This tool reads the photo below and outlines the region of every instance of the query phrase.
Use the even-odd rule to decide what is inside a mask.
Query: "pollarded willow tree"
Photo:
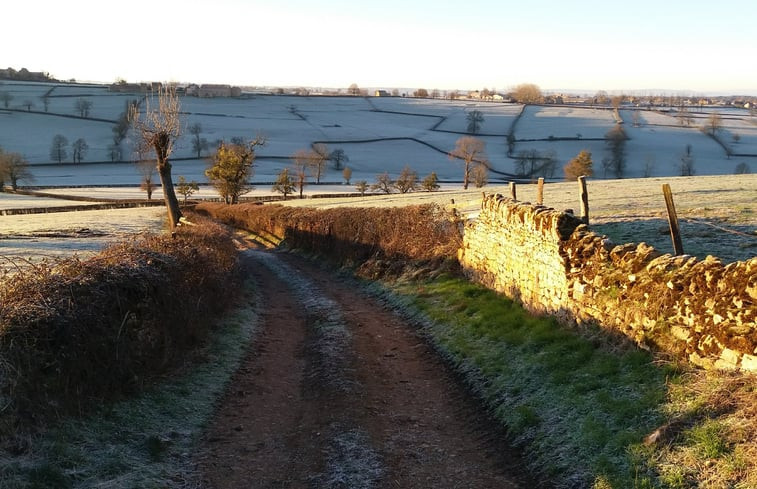
[[[181,134],[180,108],[180,102],[175,86],[168,86],[158,88],[157,96],[153,95],[145,98],[144,114],[135,105],[130,108],[129,118],[139,138],[138,145],[146,149],[154,151],[156,156],[156,168],[162,185],[164,200],[167,208],[169,225],[171,229],[175,228],[182,216],[172,179],[171,170],[172,166],[169,160],[175,142]]]

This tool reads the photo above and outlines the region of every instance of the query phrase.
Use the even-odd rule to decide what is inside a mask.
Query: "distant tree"
[[[739,143],[741,139],[741,136],[737,133],[734,132],[732,135],[732,139],[733,143]]]
[[[86,142],[83,138],[78,138],[72,145],[72,158],[74,163],[81,163],[85,156],[89,148],[88,144]]]
[[[418,183],[418,176],[416,172],[406,165],[396,180],[395,179],[394,185],[400,193],[404,194],[416,190]]]
[[[610,152],[610,167],[613,171],[616,178],[621,178],[624,176],[626,164],[626,142],[628,138],[622,125],[617,123],[614,127],[605,134],[605,140]]]
[[[579,154],[567,163],[564,167],[565,180],[574,180],[581,176],[593,176],[593,164],[591,152],[587,150],[581,150]]]
[[[310,153],[310,160],[309,164],[312,174],[316,180],[316,184],[320,184],[320,180],[326,166],[326,163],[329,159],[329,151],[325,144],[320,143],[312,144],[312,150]]]
[[[433,89],[430,96],[435,99],[440,98],[440,93],[439,89],[435,89],[437,88]]]
[[[655,156],[652,154],[648,154],[645,156],[645,160],[643,173],[643,177],[647,178],[652,176],[654,170],[655,164]]]
[[[692,148],[690,144],[686,146],[684,151],[681,155],[679,161],[679,172],[681,176],[691,176],[695,174],[694,163],[695,160],[692,152]]]
[[[46,93],[43,95],[39,97],[42,101],[45,113],[46,112],[48,112],[50,103],[50,99],[49,95]]]
[[[110,158],[112,162],[119,160],[121,160],[122,156],[122,149],[120,145],[113,143],[107,146],[107,151]]]
[[[691,113],[686,106],[682,105],[679,109],[677,116],[679,121],[680,125],[684,126],[689,127],[693,124],[694,118]]]
[[[142,161],[137,163],[137,167],[141,177],[140,186],[140,190],[146,192],[148,201],[151,200],[153,192],[156,186],[154,179],[155,175],[155,167],[152,162]]]
[[[138,146],[154,151],[156,156],[156,167],[161,183],[167,210],[170,229],[174,230],[182,215],[172,179],[171,171],[172,166],[169,160],[175,142],[181,135],[180,113],[181,109],[180,103],[175,86],[159,87],[157,94],[157,109],[153,104],[150,97],[146,97],[144,116],[139,113],[138,106],[130,107],[129,119],[132,123],[139,138]]]
[[[745,162],[740,162],[742,163],[737,164],[734,170],[735,175],[736,174],[749,174],[751,173],[751,169],[749,165]]]
[[[202,127],[200,123],[196,123],[189,126],[188,130],[193,137],[192,140],[192,151],[196,153],[196,156],[199,160],[202,151],[206,151],[208,148],[208,141],[204,138],[201,137],[202,131]]]
[[[285,167],[279,174],[276,181],[272,187],[272,191],[277,192],[282,194],[286,201],[287,196],[291,194],[295,191],[295,187],[294,182],[292,178],[289,174],[289,170]]]
[[[602,90],[598,90],[600,91],[597,91],[592,100],[593,104],[605,105],[609,102],[609,97],[606,91]]]
[[[76,111],[80,117],[89,117],[91,109],[93,105],[92,101],[82,98],[78,98],[75,102],[74,106]]]
[[[349,158],[343,149],[335,149],[328,154],[328,159],[333,162],[334,168],[336,170],[341,170],[343,163],[349,162]]]
[[[517,154],[515,162],[515,173],[520,176],[529,178],[534,176],[539,168],[539,164],[541,156],[536,149],[532,149],[528,150],[522,150]]]
[[[626,96],[622,94],[618,95],[616,95],[611,97],[610,101],[612,106],[615,110],[618,110],[622,104],[626,99]]]
[[[23,106],[27,108],[27,111],[31,111],[31,109],[34,105],[34,103],[29,99],[25,99],[22,105]]]
[[[414,97],[424,98],[428,98],[429,94],[427,90],[425,88],[421,88],[414,91],[413,94]]]
[[[467,190],[470,179],[471,171],[475,165],[480,165],[488,166],[488,160],[485,151],[485,143],[481,140],[468,135],[457,139],[455,148],[449,153],[450,159],[459,159],[463,161],[464,165],[463,184],[463,188]]]
[[[59,134],[54,136],[52,142],[50,150],[50,156],[51,160],[61,163],[66,159],[68,155],[67,151],[68,141],[66,137]]]
[[[634,127],[641,127],[642,123],[642,119],[641,115],[640,110],[636,109],[638,110],[633,110],[632,115],[632,123]]]
[[[433,172],[426,176],[421,183],[421,187],[428,192],[432,192],[438,190],[440,187],[438,180],[437,173]]]
[[[459,91],[457,90],[452,90],[447,93],[447,98],[451,100],[455,100],[459,98]]]
[[[537,104],[543,102],[543,96],[540,88],[536,85],[527,83],[516,86],[511,93],[511,97],[520,103],[527,104]]]
[[[252,187],[249,180],[252,176],[256,148],[263,145],[267,142],[263,136],[257,136],[256,138],[247,142],[243,145],[221,143],[215,153],[211,156],[209,165],[205,172],[210,182],[216,189],[226,204],[238,204],[240,196],[250,191]]]
[[[396,89],[392,89],[391,94],[393,97],[397,97],[401,94],[399,94],[399,90],[395,88]]]
[[[176,189],[179,194],[183,196],[183,203],[186,204],[189,197],[190,197],[199,190],[199,186],[198,182],[194,181],[187,182],[184,176],[179,176],[177,185]]]
[[[355,186],[356,190],[360,193],[361,196],[364,196],[367,191],[368,189],[369,191],[370,186],[367,181],[363,180],[361,180],[357,182],[356,181]]]
[[[10,93],[6,91],[2,91],[1,93],[0,91],[0,99],[3,103],[5,108],[9,108],[9,105],[11,101],[12,101],[14,97]]]
[[[350,182],[352,175],[352,171],[349,167],[345,167],[342,172],[342,175],[345,181],[345,184],[349,186]]]
[[[722,119],[721,115],[717,112],[712,112],[709,116],[705,124],[704,128],[706,132],[713,136],[715,136],[722,128]]]
[[[0,190],[2,190],[6,178],[14,191],[18,189],[18,182],[22,180],[29,182],[35,181],[30,169],[28,161],[19,153],[12,152],[10,153],[3,153],[0,149]]]
[[[465,115],[468,122],[467,128],[467,132],[474,134],[478,133],[479,130],[484,121],[484,116],[482,112],[478,110],[474,110]]]
[[[307,181],[307,177],[310,164],[312,151],[304,150],[297,150],[292,157],[294,168],[295,183],[299,191],[299,198],[303,199],[303,191]]]
[[[348,89],[348,93],[349,95],[358,96],[361,94],[360,89],[356,83],[352,83],[349,87]]]
[[[481,188],[485,186],[488,182],[488,167],[485,165],[478,165],[473,168],[472,172],[472,177],[474,184],[476,188]]]
[[[386,171],[384,173],[377,175],[376,181],[371,187],[372,190],[378,190],[388,194],[392,193],[394,186],[394,182]]]

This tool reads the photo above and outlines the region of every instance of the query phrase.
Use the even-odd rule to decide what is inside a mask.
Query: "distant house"
[[[375,92],[375,96],[378,97],[389,97],[390,95],[390,93],[386,90],[376,90]]]
[[[201,98],[228,97],[237,97],[241,95],[241,89],[238,87],[234,87],[224,84],[202,84],[197,91],[197,96]]]

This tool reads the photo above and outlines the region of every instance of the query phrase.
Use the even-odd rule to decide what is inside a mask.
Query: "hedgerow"
[[[237,253],[224,227],[208,222],[198,226],[182,228],[173,235],[152,235],[111,247],[88,259],[74,258],[27,267],[14,274],[2,277],[0,284],[0,432],[23,425],[43,423],[60,415],[82,412],[101,400],[114,399],[138,390],[155,378],[180,365],[187,353],[204,340],[212,318],[226,307],[234,297]]]

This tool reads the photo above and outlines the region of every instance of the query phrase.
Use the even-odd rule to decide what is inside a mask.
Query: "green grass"
[[[180,487],[183,482],[193,480],[189,457],[199,435],[209,419],[229,379],[241,360],[255,328],[256,318],[254,292],[248,284],[245,290],[245,303],[220,323],[209,344],[184,374],[156,385],[141,396],[113,404],[86,418],[68,418],[44,434],[33,439],[30,450],[18,456],[0,452],[0,487],[11,489],[58,488],[153,488]]]
[[[703,371],[661,361],[648,352],[629,345],[619,345],[599,330],[568,328],[551,318],[535,317],[507,298],[460,278],[448,277],[429,283],[406,282],[390,284],[380,292],[421,323],[423,331],[449,363],[460,372],[522,449],[533,470],[557,487],[592,487],[596,489],[692,488],[696,487],[749,488],[754,482],[756,444],[754,410],[755,377],[750,375]],[[683,420],[658,443],[644,445],[646,435],[674,420]]]
[[[423,328],[446,357],[476,385],[480,394],[544,478],[554,481],[557,487],[569,487],[575,483],[589,484],[599,477],[616,488],[635,487],[633,477],[637,470],[628,448],[638,443],[665,420],[661,408],[666,395],[666,378],[674,372],[654,365],[650,354],[636,349],[611,347],[563,326],[553,319],[534,317],[512,301],[482,287],[459,278],[447,278],[420,285],[422,295],[417,284],[403,284],[394,289],[429,320]]]

